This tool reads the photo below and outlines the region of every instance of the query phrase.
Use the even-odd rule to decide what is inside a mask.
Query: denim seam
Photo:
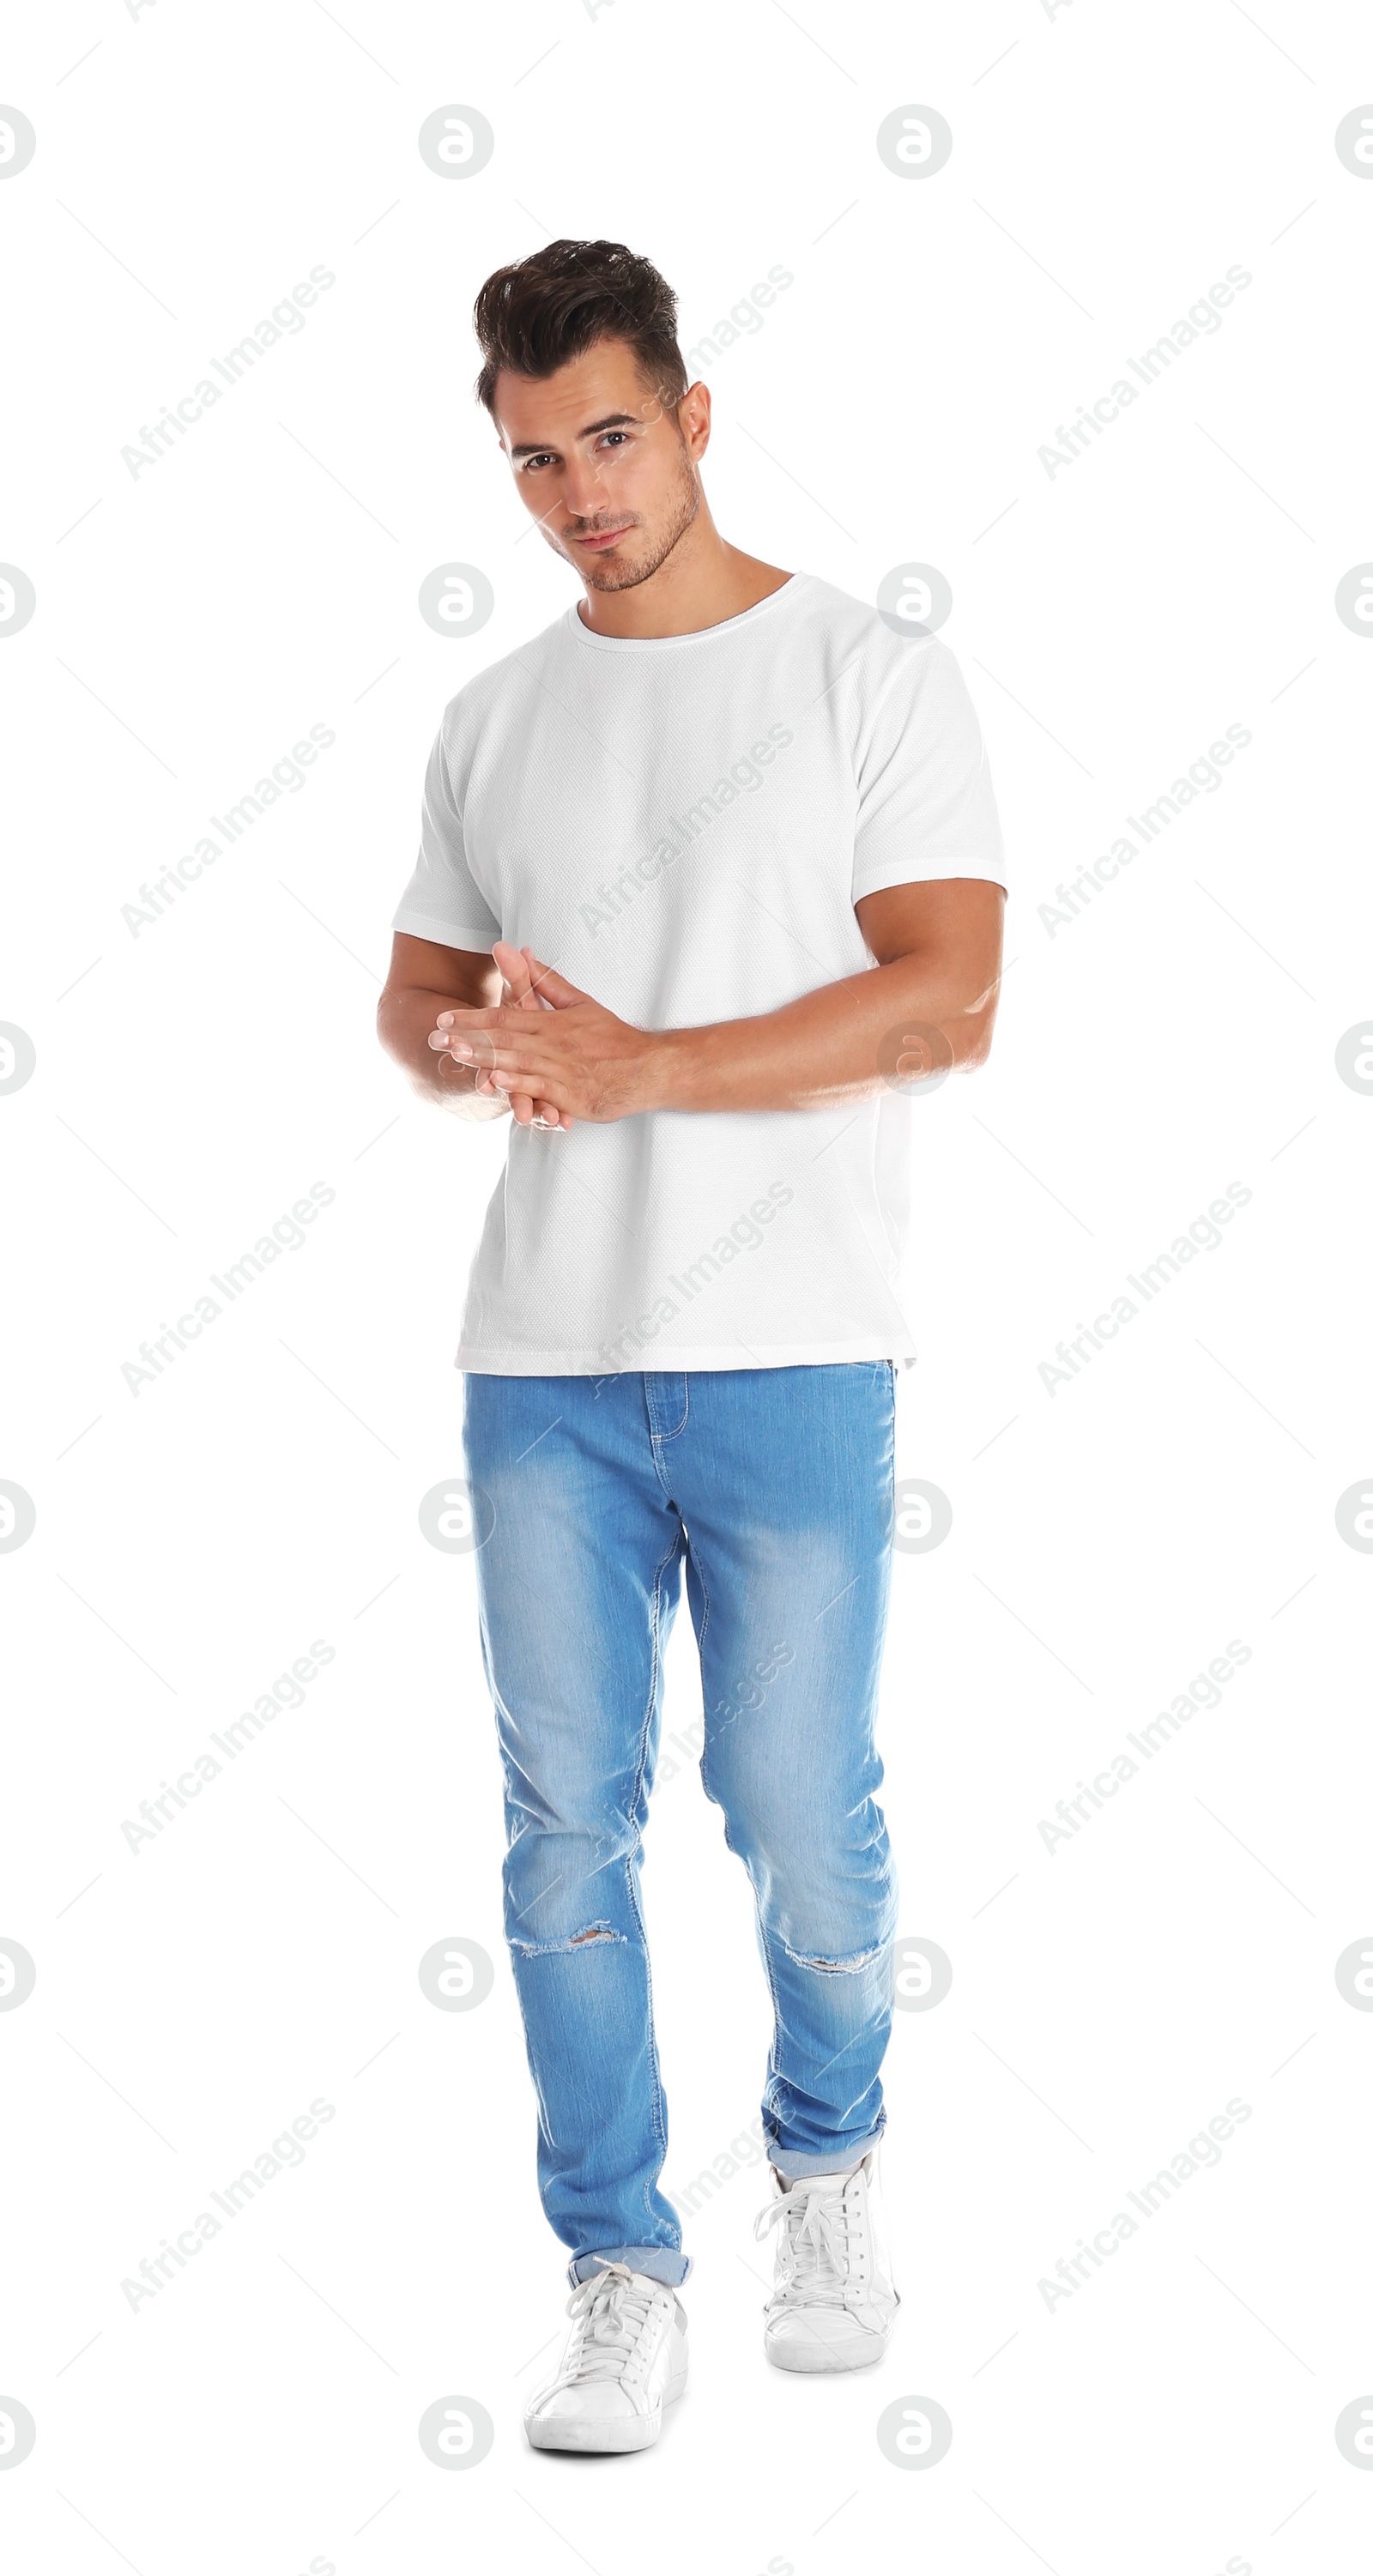
[[[703,1603],[701,1628],[698,1639],[698,1657],[701,1661],[703,1684],[704,1680],[704,1651],[710,1619],[710,1597],[704,1561],[697,1546],[688,1533],[688,1544],[700,1583]],[[708,1733],[708,1728],[703,1736],[701,1767],[703,1784],[706,1778],[705,1762]]]
[[[661,1460],[658,1454],[664,1442],[677,1438],[687,1426],[689,1411],[689,1380],[683,1372],[683,1410],[679,1422],[671,1431],[661,1432],[652,1427],[652,1408],[648,1406],[646,1397],[646,1408],[649,1412],[650,1426],[650,1437],[654,1448],[655,1460],[661,1475]]]
[[[661,1435],[662,1439],[675,1439],[686,1429],[689,1415],[689,1376],[683,1372],[683,1408],[680,1421],[671,1432]]]
[[[663,1574],[677,1552],[678,1536],[676,1532],[655,1571],[651,1625],[651,1660],[650,1679],[642,1726],[631,1814],[642,1833],[640,1810],[650,1728],[657,1697],[660,1672],[660,1633]],[[637,1925],[644,1958],[648,2009],[648,2041],[652,2075],[652,2112],[654,2133],[661,2150],[659,2172],[667,2151],[667,2136],[663,2114],[661,2078],[654,2025],[652,1969],[647,1937],[634,1886],[632,1854],[626,1854],[624,1866],[627,1904]],[[655,2224],[649,2204],[649,2186],[643,2183],[644,2216],[649,2229]],[[680,2242],[663,2250],[680,2252]]]
[[[760,1939],[760,1947],[773,2008],[774,2028],[771,2056],[774,2076],[778,2085],[785,2086],[788,2082],[782,2063],[782,2043],[784,2035],[784,2022],[775,1975],[770,1942],[755,1888],[754,1892]],[[773,2119],[780,2123],[780,2113],[775,2101],[765,2101],[765,2114],[770,2108]],[[771,2093],[771,2085],[766,2090]]]
[[[888,1362],[889,1374],[887,1417],[890,1434],[889,1445],[890,1467],[889,1483],[890,1489],[890,1530],[894,1537],[896,1513],[895,1441],[895,1379],[894,1366]]]

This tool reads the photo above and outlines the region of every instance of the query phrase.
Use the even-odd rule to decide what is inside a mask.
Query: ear
[[[699,461],[708,447],[711,429],[711,396],[708,386],[701,380],[690,386],[677,409],[678,430],[693,462]]]

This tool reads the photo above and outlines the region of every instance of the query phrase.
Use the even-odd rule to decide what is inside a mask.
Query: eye
[[[552,461],[549,451],[524,459],[522,470],[527,473]]]
[[[604,445],[613,442],[628,444],[629,442],[627,433],[620,431],[612,431],[604,434],[600,443]]]

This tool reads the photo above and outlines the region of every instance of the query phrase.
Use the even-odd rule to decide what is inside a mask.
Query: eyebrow
[[[616,412],[590,424],[574,434],[575,439],[581,440],[612,428],[643,426],[642,422],[634,415],[623,412]],[[552,442],[546,441],[515,445],[508,450],[512,460],[537,453],[554,452]]]

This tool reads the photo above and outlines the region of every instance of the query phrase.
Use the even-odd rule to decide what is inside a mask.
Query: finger
[[[440,1014],[437,1027],[426,1042],[436,1053],[447,1053],[458,1067],[473,1072],[475,1092],[485,1098],[504,1098],[518,1123],[556,1132],[573,1127],[573,1116],[532,1088],[537,1078],[532,1067],[526,1070],[527,1089],[511,1088],[508,1083],[494,1084],[492,1075],[500,1054],[495,1037],[478,1029],[470,1039],[461,1034],[462,1027],[479,1018],[501,1014],[470,1014],[453,1009]],[[530,989],[528,971],[523,957],[506,943],[496,943],[505,949],[507,990],[522,981],[526,989],[517,995],[512,1006],[526,1015],[532,1010],[540,1014],[547,1008]],[[513,1025],[529,1036],[527,1017]],[[512,1064],[520,1049],[511,1049]]]
[[[489,1071],[496,1058],[496,1037],[490,1033],[476,1032],[470,1041],[455,1031],[434,1030],[428,1037],[427,1044],[432,1051],[450,1056],[455,1063],[470,1069],[482,1067]],[[528,1026],[528,1021],[522,1019],[517,1025]]]
[[[522,953],[508,943],[498,942],[493,952],[503,970],[502,1005],[529,1011],[542,1011],[551,1007],[534,992],[528,964]]]
[[[573,1122],[570,1116],[565,1117],[551,1102],[523,1093],[511,1093],[508,1099],[513,1117],[519,1125],[557,1133],[565,1123],[569,1128]]]
[[[444,1012],[436,1024],[437,1031],[445,1041],[486,1031],[514,1030],[522,1035],[528,1028],[528,1011],[526,1002],[517,1002],[479,1009]]]
[[[503,1100],[507,1095],[495,1088],[491,1080],[489,1071],[472,1064],[460,1064],[450,1056],[440,1057],[440,1062],[447,1061],[453,1064],[455,1072],[469,1073],[472,1077],[472,1088],[474,1095],[491,1100]],[[441,1083],[439,1087],[448,1092],[454,1086]]]
[[[486,1070],[530,1077],[531,1087],[536,1088],[540,1070],[566,1063],[562,1053],[549,1053],[535,1024],[522,1015],[523,1025],[510,1033],[475,1033],[471,1039],[459,1038],[451,1042],[450,1053],[462,1064],[479,1064]]]
[[[507,1092],[519,1091],[527,1093],[533,1098],[546,1098],[561,1103],[567,1098],[569,1086],[565,1070],[549,1065],[540,1066],[515,1062],[508,1065],[497,1064],[486,1069],[490,1083],[498,1089]]]
[[[531,948],[526,948],[522,951],[535,990],[556,1008],[561,1009],[573,1004],[587,1001],[590,997],[564,977],[554,968],[539,960]]]
[[[522,1005],[530,989],[531,980],[528,965],[520,951],[507,942],[496,942],[493,948],[493,959],[501,970],[503,981],[502,1003],[514,1006]]]
[[[570,1087],[546,1072],[541,1075],[502,1073],[498,1068],[491,1076],[493,1087],[511,1097],[518,1092],[526,1092],[546,1105],[551,1113],[575,1115],[575,1107]]]
[[[503,995],[503,1002],[506,1006],[527,1011],[540,1011],[547,1007],[533,991],[527,969],[516,983],[507,982]]]
[[[529,1048],[519,1046],[513,1037],[477,1031],[471,1038],[456,1038],[451,1042],[449,1051],[455,1063],[465,1069],[482,1069],[488,1076],[497,1069],[530,1077],[535,1070]],[[520,1014],[523,1028],[532,1032],[533,1024],[527,1015]],[[522,1086],[532,1092],[538,1088],[537,1082],[527,1078]]]
[[[523,952],[507,941],[494,942],[492,955],[503,976],[502,1004],[541,1013],[553,1007],[534,991],[530,966]],[[527,1094],[510,1094],[508,1103],[517,1122],[550,1134],[570,1130],[574,1124],[573,1116],[544,1097]],[[503,1097],[485,1070],[475,1071],[474,1088],[488,1097]],[[530,1114],[526,1122],[524,1101],[529,1100]]]

